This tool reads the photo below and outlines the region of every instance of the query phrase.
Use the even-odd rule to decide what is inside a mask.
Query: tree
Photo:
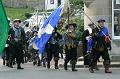
[[[80,9],[83,10],[84,6],[83,8],[84,4],[84,1],[82,0],[69,0],[70,2],[70,4],[74,5],[76,9]]]
[[[79,40],[81,40],[82,34],[82,33],[84,30],[84,21],[83,17],[84,5],[84,1],[82,0],[69,0],[70,2],[70,6],[71,4],[73,8],[74,6],[74,12],[73,10],[70,17],[72,18],[73,22],[77,24],[77,28],[76,31],[78,32],[79,36]]]

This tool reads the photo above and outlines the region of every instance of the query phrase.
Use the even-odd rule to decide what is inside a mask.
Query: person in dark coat
[[[57,32],[57,28],[55,28],[55,29],[52,34],[52,35],[46,45],[46,50],[47,56],[46,61],[47,59],[47,67],[49,70],[50,66],[50,62],[54,56],[54,60],[55,64],[54,65],[55,69],[56,69],[60,68],[58,67],[59,53],[60,53],[59,50],[60,46],[59,48],[59,40],[63,37]]]
[[[20,27],[21,20],[19,19],[15,19],[13,22],[14,26],[10,28],[9,33],[9,35],[11,35],[12,40],[15,42],[14,47],[15,48],[10,50],[14,50],[13,56],[12,59],[13,61],[15,57],[16,59],[17,65],[17,69],[25,69],[21,67],[21,64],[23,61],[24,52],[23,52],[25,41],[25,36],[26,38],[24,30],[22,27]]]
[[[87,66],[89,65],[89,58],[88,57],[90,56],[84,56],[87,55],[87,41],[86,37],[90,35],[89,30],[87,28],[82,34],[82,38],[83,50],[84,61],[84,65]]]
[[[65,34],[63,39],[64,39],[65,52],[65,56],[64,69],[67,70],[68,70],[67,65],[70,60],[70,64],[72,65],[71,68],[72,66],[72,71],[79,71],[76,69],[77,57],[77,52],[78,40],[78,36],[76,32],[75,31],[76,24],[74,23],[72,24],[70,24],[66,26],[67,30],[67,32]]]
[[[112,73],[109,69],[110,65],[110,61],[111,63],[109,55],[108,50],[111,50],[110,38],[109,37],[108,30],[105,26],[105,24],[104,26],[105,20],[103,19],[99,19],[98,22],[98,27],[96,27],[93,35],[93,42],[94,40],[92,54],[93,54],[92,61],[90,65],[90,68],[89,69],[91,73],[95,73],[94,72],[93,68],[94,70],[94,66],[100,56],[102,56],[103,60],[104,58],[103,64],[105,68],[105,73]]]
[[[94,23],[89,23],[88,26],[90,27],[89,32],[89,36],[86,36],[85,40],[87,41],[87,51],[85,56],[83,57],[86,58],[87,61],[89,62],[86,64],[90,66],[92,59],[93,56],[94,58],[94,54],[92,54],[97,52],[93,51],[93,49],[94,51],[93,46],[95,42],[94,40],[94,36],[96,29],[95,31],[95,27]],[[98,61],[94,62],[94,66],[93,69],[99,70],[98,65],[97,67],[97,62]],[[98,60],[99,62],[99,58],[98,56]],[[83,47],[84,47],[84,46],[83,45]]]

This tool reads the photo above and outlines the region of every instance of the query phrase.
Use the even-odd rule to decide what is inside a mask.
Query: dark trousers
[[[90,62],[89,57],[87,54],[87,43],[83,43],[83,51],[84,61],[84,65],[89,65]],[[86,55],[87,55],[87,56],[86,57]]]
[[[12,66],[14,57],[15,49],[14,45],[10,44],[8,45],[10,46],[4,49],[5,54],[4,52],[5,56],[5,60],[8,61],[5,63],[9,65],[7,66]]]
[[[15,45],[15,54],[14,55],[18,64],[22,63],[23,61],[23,55],[24,57],[23,48],[23,44],[21,42],[17,42]]]
[[[59,46],[55,44],[49,44],[46,50],[47,54],[47,61],[50,62],[54,56],[54,60],[57,61],[59,60],[59,54],[58,50]]]
[[[76,64],[77,60],[77,48],[71,48],[71,49],[66,51],[65,63],[68,63],[70,61],[71,64]]]
[[[110,59],[108,51],[108,49],[105,50],[102,52],[100,52],[95,50],[94,49],[90,55],[90,59],[91,61],[90,66],[93,66],[97,61],[100,57],[101,55],[104,60],[104,62],[107,61],[109,61],[110,64]]]

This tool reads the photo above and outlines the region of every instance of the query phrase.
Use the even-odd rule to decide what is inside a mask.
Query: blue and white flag
[[[51,14],[45,21],[43,25],[41,26],[40,27],[38,34],[38,35],[36,38],[34,46],[33,44],[34,48],[38,49],[40,53],[43,53],[45,48],[45,46],[51,36],[53,31],[61,17],[62,12],[63,8],[63,4],[61,5],[52,13]]]

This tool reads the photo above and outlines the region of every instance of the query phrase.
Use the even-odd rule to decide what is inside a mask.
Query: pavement
[[[32,63],[32,62],[27,63],[23,64],[22,63],[22,67],[24,67],[24,70],[17,70],[17,68],[15,64],[14,68],[9,68],[5,66],[2,65],[2,60],[0,60],[0,79],[119,79],[120,75],[119,76],[120,72],[120,68],[119,67],[115,67],[111,68],[111,69],[113,73],[111,74],[105,74],[104,72],[104,68],[102,67],[101,66],[99,71],[95,71],[95,73],[90,73],[88,69],[89,68],[82,68],[84,67],[78,68],[77,67],[78,71],[79,72],[72,72],[70,67],[69,69],[68,67],[68,71],[65,71],[61,66],[60,69],[56,70],[54,69],[54,65],[52,61],[51,65],[52,65],[51,69],[49,69],[42,67],[33,66]],[[84,63],[80,62],[82,63],[77,63],[77,65],[81,65],[80,64],[82,65]],[[59,60],[62,61],[59,63],[63,63],[63,60]]]
[[[86,67],[82,64],[84,64],[83,58],[81,57],[79,58],[78,59],[76,67],[79,68],[83,68]],[[112,61],[111,63],[111,67],[116,68],[120,68],[120,61]],[[103,61],[104,60],[100,59],[100,62],[97,63],[98,67],[103,67]],[[63,67],[64,59],[60,59],[59,62],[60,67]],[[71,66],[69,62],[68,65],[69,68]]]
[[[100,71],[95,71],[95,73],[90,73],[88,69],[89,68],[78,68],[78,72],[72,72],[70,68],[68,69],[70,70],[66,71],[62,68],[61,68],[57,70],[53,69],[54,68],[49,69],[42,67],[32,66],[32,64],[30,63],[25,63],[27,64],[23,64],[22,67],[26,68],[23,70],[17,70],[15,65],[14,68],[11,68],[13,69],[3,66],[0,67],[0,79],[119,79],[120,75],[119,76],[120,72],[120,68],[114,68],[110,69],[114,72],[111,74],[106,74],[104,73],[104,69],[102,68],[100,68]]]

